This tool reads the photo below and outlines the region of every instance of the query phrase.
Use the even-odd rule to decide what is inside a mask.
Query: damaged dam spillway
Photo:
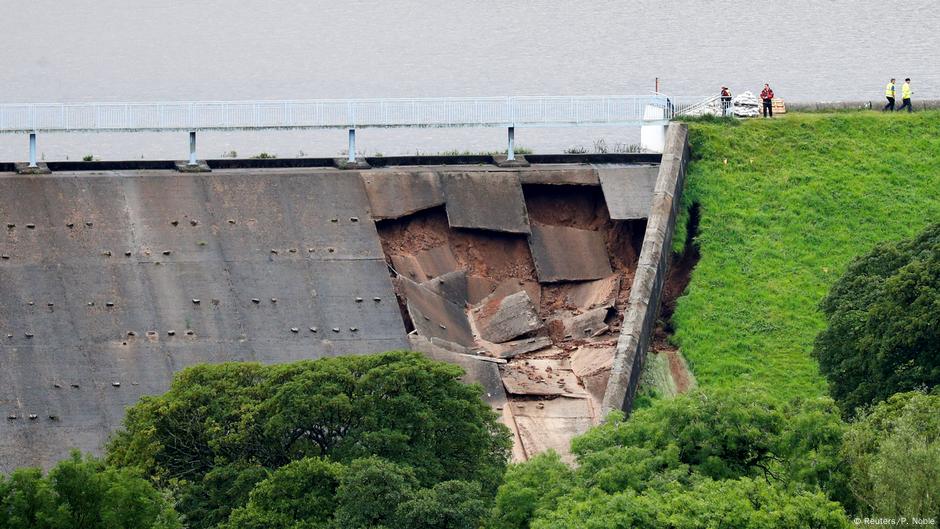
[[[167,170],[80,171],[33,177],[0,172],[0,340],[0,404],[5,417],[0,428],[0,472],[26,465],[48,466],[74,448],[97,453],[122,420],[125,408],[145,395],[165,392],[174,372],[194,363],[234,361],[284,362],[344,354],[362,354],[409,347],[463,366],[516,435],[516,456],[522,458],[552,447],[564,453],[571,437],[599,421],[626,314],[660,167],[645,157],[623,161],[616,163],[534,163],[529,167],[501,168],[489,165],[391,166],[359,171],[307,167],[215,169],[210,173],[182,174]]]

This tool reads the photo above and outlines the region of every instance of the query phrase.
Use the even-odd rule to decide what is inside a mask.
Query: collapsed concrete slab
[[[549,282],[587,280],[600,279],[609,276],[612,272],[607,252],[604,234],[600,232],[560,226],[532,224],[529,242],[539,281],[544,283]]]
[[[505,388],[508,393],[518,395],[543,396],[565,396],[575,398],[588,398],[586,392],[578,385],[578,381],[567,360],[559,359],[537,358],[539,359],[514,360],[500,367]]]
[[[621,287],[621,278],[619,274],[615,274],[605,278],[581,283],[571,287],[566,294],[565,300],[568,305],[580,308],[586,310],[598,307],[611,307],[615,303]]]
[[[408,313],[416,330],[423,336],[429,338],[436,338],[467,347],[472,347],[475,343],[469,322],[464,309],[448,301],[431,290],[405,278],[399,278],[398,283],[405,296]]]
[[[363,173],[362,178],[371,208],[371,215],[373,219],[397,219],[427,209],[443,205],[445,202],[440,183],[440,177],[436,172],[428,171],[417,172],[409,171],[376,171]]]
[[[468,303],[475,305],[494,292],[498,284],[496,281],[482,276],[471,276],[467,276]]]
[[[501,296],[496,292],[481,302],[472,312],[477,329],[482,339],[496,343],[505,342],[537,330],[542,327],[536,308],[528,294],[524,291],[519,291],[506,296]]]
[[[644,219],[649,217],[654,190],[659,170],[659,166],[608,166],[598,165],[597,172],[611,219],[618,220]]]
[[[553,344],[552,340],[546,336],[527,338],[498,344],[489,345],[486,349],[488,353],[497,358],[509,359],[519,355],[539,351],[548,348]]]
[[[514,429],[526,455],[530,456],[550,450],[554,450],[567,462],[572,463],[574,459],[570,452],[570,444],[572,438],[583,433],[598,422],[591,399],[559,398],[534,402],[515,402],[511,407]]]
[[[461,270],[447,273],[426,281],[421,284],[450,302],[460,307],[466,306],[468,301],[468,285],[466,272]]]
[[[492,407],[500,407],[505,405],[507,399],[497,364],[474,358],[468,355],[456,353],[436,345],[426,338],[413,332],[409,337],[412,350],[423,352],[433,359],[456,364],[464,369],[465,375],[461,378],[466,382],[480,384],[484,390],[484,398]]]
[[[605,322],[608,315],[609,309],[605,307],[600,307],[578,314],[562,313],[548,321],[548,326],[552,334],[564,340],[575,339],[585,339],[595,337],[608,331],[609,327]]]
[[[450,248],[445,245],[417,252],[412,255],[391,255],[392,265],[399,274],[416,282],[425,282],[442,275],[458,270],[458,264]]]
[[[448,174],[442,181],[448,219],[450,227],[480,229],[512,233],[528,234],[530,229],[523,191],[517,174],[505,172],[469,172],[465,173]]]

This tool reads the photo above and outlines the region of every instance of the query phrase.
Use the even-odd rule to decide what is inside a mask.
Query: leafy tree
[[[504,484],[500,486],[488,527],[492,529],[527,529],[532,518],[539,512],[553,508],[558,498],[564,494],[574,485],[575,479],[574,473],[555,452],[551,451],[536,456],[524,463],[513,465],[506,472]]]
[[[613,491],[629,487],[638,490],[655,484],[655,479],[678,480],[693,472],[716,480],[743,477],[762,477],[785,484],[796,483],[822,487],[840,500],[844,493],[844,476],[838,471],[841,436],[844,428],[836,408],[830,399],[801,400],[782,405],[760,388],[745,386],[734,390],[724,389],[693,392],[635,412],[628,422],[622,415],[614,415],[605,423],[574,440],[572,448],[584,470],[591,473],[600,487]]]
[[[247,505],[236,509],[231,515],[225,529],[312,529],[329,527],[336,505],[336,492],[343,469],[342,465],[317,458],[304,458],[280,467],[252,490]]]
[[[556,508],[533,521],[532,529],[610,529],[628,527],[641,527],[645,529],[690,529],[713,528],[758,529],[774,528],[779,529],[846,529],[851,527],[841,507],[820,493],[789,491],[760,479],[743,478],[716,481],[704,477],[690,487],[673,486],[660,491],[651,491],[641,494],[631,489],[615,493],[594,489],[583,489],[577,494],[565,497]]]
[[[895,395],[862,415],[847,431],[842,451],[850,471],[850,488],[859,500],[858,514],[882,517],[919,517],[940,520],[940,418],[940,394],[930,395],[917,392],[909,392]]]
[[[352,529],[397,529],[396,508],[411,498],[418,485],[417,479],[409,468],[376,458],[354,460],[342,477],[336,495],[338,505],[335,515],[336,527]]]
[[[56,511],[57,500],[48,480],[44,479],[41,470],[37,468],[25,468],[14,471],[7,479],[0,474],[0,527],[11,529],[52,529],[57,520],[53,517]]]
[[[358,459],[376,457],[409,470],[417,487],[431,488],[439,482],[455,480],[479,483],[484,498],[494,495],[505,468],[511,442],[507,429],[498,423],[496,414],[480,399],[482,387],[460,383],[461,368],[430,360],[417,352],[392,352],[377,355],[341,357],[270,366],[246,363],[195,366],[178,373],[166,395],[145,398],[128,410],[122,431],[117,434],[108,451],[109,462],[137,468],[180,495],[179,509],[192,529],[215,527],[230,517],[233,510],[248,505],[253,488],[279,468],[310,457],[347,465]]]
[[[17,470],[7,479],[0,477],[0,527],[7,529],[179,529],[181,525],[170,501],[147,481],[129,470],[106,467],[102,461],[89,457],[84,459],[76,451],[71,458],[58,463],[45,477],[39,469],[30,468]]]
[[[934,387],[940,380],[940,223],[930,226],[916,238],[896,243],[882,244],[850,265],[844,276],[834,284],[821,306],[829,325],[817,338],[814,353],[819,361],[821,371],[829,380],[831,394],[842,407],[846,416],[851,416],[858,407],[883,400],[895,393],[908,391],[921,387]]]
[[[213,468],[204,475],[200,481],[176,483],[176,491],[178,498],[178,510],[187,514],[191,526],[214,527],[227,521],[235,508],[248,502],[249,495],[258,483],[268,478],[270,471],[263,467],[238,462]]]
[[[399,506],[396,511],[397,523],[396,527],[414,529],[478,529],[481,520],[487,512],[489,502],[485,501],[478,483],[461,481],[446,481],[437,484],[432,487],[419,490],[408,500]]]
[[[612,528],[626,527],[846,527],[845,510],[835,501],[849,498],[839,452],[844,427],[835,404],[827,399],[781,404],[756,387],[733,390],[696,391],[670,400],[655,401],[651,407],[636,411],[628,421],[620,413],[609,416],[608,421],[574,440],[572,446],[579,468],[566,471],[556,456],[545,456],[511,468],[499,490],[493,512],[487,523],[488,529],[568,527]]]

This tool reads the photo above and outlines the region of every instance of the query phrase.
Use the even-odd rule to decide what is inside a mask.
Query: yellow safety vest
[[[911,97],[911,89],[909,84],[905,82],[902,86],[902,99],[910,99]]]
[[[886,87],[885,93],[886,97],[891,97],[891,98],[895,97],[896,90],[895,88],[895,84],[889,82]]]

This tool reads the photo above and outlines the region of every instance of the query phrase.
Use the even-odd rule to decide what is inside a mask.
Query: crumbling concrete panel
[[[372,219],[397,219],[427,209],[443,205],[445,202],[440,182],[440,175],[431,171],[377,171],[362,172],[362,177],[369,200]]]
[[[493,407],[500,407],[505,405],[507,399],[497,364],[473,358],[465,354],[456,353],[435,345],[429,340],[413,332],[409,337],[412,349],[423,352],[429,357],[435,360],[457,364],[464,369],[465,374],[461,379],[468,383],[478,383],[484,388],[483,398]]]
[[[597,172],[595,168],[588,166],[560,166],[552,168],[532,168],[519,174],[520,182],[524,185],[530,184],[535,185],[584,185],[595,186],[599,185],[599,181]]]
[[[612,166],[598,165],[597,171],[607,206],[612,220],[623,220],[644,219],[649,217],[656,180],[659,172],[659,166]]]
[[[566,303],[571,306],[577,307],[585,310],[597,307],[610,307],[614,305],[620,290],[621,284],[621,277],[618,273],[605,278],[593,281],[584,282],[573,286],[566,294]]]
[[[448,221],[451,227],[480,229],[512,233],[528,234],[530,230],[525,202],[518,175],[514,173],[488,172],[470,173],[447,174],[442,178]]]
[[[472,312],[477,329],[482,339],[496,343],[505,342],[537,330],[542,326],[537,311],[528,294],[524,290],[505,296],[501,296],[496,292],[481,302]]]
[[[539,281],[544,282],[587,280],[599,279],[610,275],[612,271],[609,261],[604,234],[598,231],[584,230],[568,227],[533,224],[529,242]]]
[[[460,307],[466,306],[468,302],[468,285],[466,271],[456,271],[447,273],[422,283],[422,286],[426,287],[452,303]]]
[[[414,325],[419,334],[427,338],[436,338],[467,347],[472,347],[475,343],[469,321],[463,308],[452,303],[425,287],[404,278],[399,278],[401,287],[407,301],[407,309]]]
[[[549,337],[545,336],[526,338],[498,344],[488,345],[486,349],[488,353],[494,357],[508,359],[513,358],[519,355],[542,350],[551,346],[553,342]]]
[[[586,399],[587,395],[579,385],[576,377],[566,360],[560,359],[539,359],[514,360],[500,367],[504,384],[508,393],[518,395],[547,396],[564,396]]]
[[[421,283],[451,272],[457,271],[459,266],[449,246],[444,245],[410,254],[391,255],[392,264],[397,272],[413,281]]]
[[[522,416],[514,418],[519,436],[527,454],[537,454],[552,450],[559,454],[569,464],[574,462],[574,458],[570,451],[570,443],[573,438],[586,432],[594,423],[591,418],[586,416],[570,417],[535,417]]]
[[[605,307],[599,307],[578,314],[562,313],[556,314],[554,318],[549,321],[548,325],[552,332],[562,336],[565,339],[584,339],[595,337],[608,331],[609,327],[605,322],[608,315],[609,309]]]

